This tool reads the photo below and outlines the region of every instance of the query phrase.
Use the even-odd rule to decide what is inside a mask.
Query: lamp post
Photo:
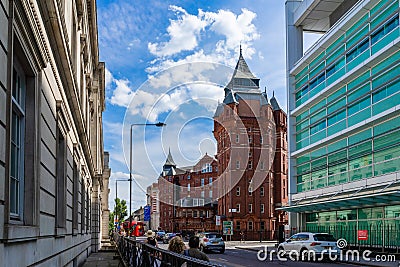
[[[131,234],[132,214],[132,160],[133,156],[132,151],[132,144],[133,126],[150,126],[163,127],[167,124],[160,122],[157,123],[149,123],[135,124],[131,124],[130,127],[130,170],[129,168],[130,174],[129,178],[130,186],[130,192],[129,211],[129,231],[128,235],[130,238]]]
[[[116,179],[115,181],[116,185],[115,190],[116,190],[115,201],[115,208],[114,210],[116,214],[115,215],[117,220],[118,218],[117,219],[116,207],[117,203],[116,202],[118,197],[117,196],[117,182],[128,181],[130,180],[128,179]]]
[[[146,193],[147,199],[147,207],[148,205],[150,210],[149,225],[149,229],[153,229],[151,227],[151,218],[152,210],[151,212],[152,206],[152,196],[150,194]]]

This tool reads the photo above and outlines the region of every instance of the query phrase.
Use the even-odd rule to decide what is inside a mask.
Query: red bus
[[[143,236],[145,232],[144,229],[144,223],[140,221],[132,221],[131,224],[131,229],[133,229],[131,236],[137,236],[135,237],[142,236]],[[129,230],[129,221],[124,221],[123,226],[124,229],[127,234],[128,234]]]

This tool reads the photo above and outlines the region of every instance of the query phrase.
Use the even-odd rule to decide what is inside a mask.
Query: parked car
[[[163,239],[165,235],[165,231],[160,231],[160,230],[156,232],[156,239],[159,241],[163,240]]]
[[[208,232],[204,233],[200,233],[196,235],[199,237],[200,245],[200,250],[204,252],[211,251],[219,251],[220,253],[224,253],[225,251],[225,244],[222,235],[218,233]]]
[[[318,233],[302,232],[292,236],[287,240],[283,242],[278,245],[278,252],[283,254],[279,255],[292,255],[291,257],[295,259],[305,260],[309,259],[313,260],[320,259],[321,255],[328,257],[330,253],[337,257],[340,253],[340,248],[337,247],[337,241],[333,235],[325,233]]]
[[[163,238],[163,243],[165,244],[169,243],[169,240],[176,236],[176,233],[166,233]]]

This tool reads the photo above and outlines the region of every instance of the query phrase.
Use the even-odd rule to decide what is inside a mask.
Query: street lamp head
[[[166,124],[162,122],[159,122],[155,123],[155,126],[159,127],[163,127],[167,125]]]

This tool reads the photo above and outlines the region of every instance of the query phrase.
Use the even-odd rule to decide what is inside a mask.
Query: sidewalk
[[[114,243],[110,240],[103,240],[102,243],[101,249],[97,252],[93,253],[91,253],[82,266],[85,267],[116,267],[123,266],[123,264],[118,255],[116,252],[116,247]]]
[[[246,241],[246,243],[244,244],[238,244],[234,246],[236,249],[240,249],[253,251],[257,252],[261,250],[265,251],[265,246],[267,246],[269,251],[270,250],[275,246],[276,242],[273,241],[269,242],[268,241],[262,242],[262,245],[260,245],[260,242],[252,241]],[[395,262],[386,262],[366,261],[360,258],[360,261],[342,261],[342,263],[356,265],[364,266],[379,267],[399,267],[400,265],[400,260],[396,260]],[[229,242],[226,242],[226,246],[227,244]],[[373,258],[372,256],[371,259]]]

